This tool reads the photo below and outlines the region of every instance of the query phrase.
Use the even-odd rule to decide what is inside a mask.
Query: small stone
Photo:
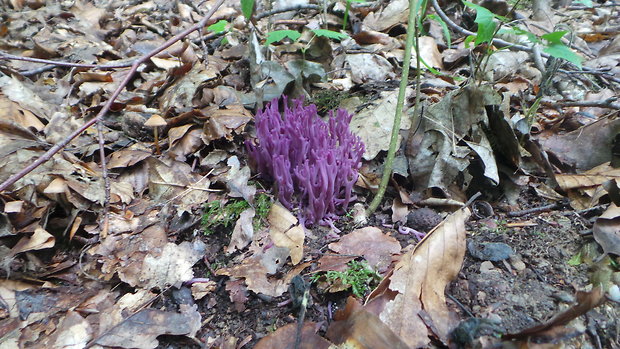
[[[509,257],[510,263],[514,269],[518,271],[518,272],[522,271],[526,269],[526,264],[522,261],[520,257],[516,255],[513,255]]]
[[[565,303],[573,303],[575,300],[574,296],[571,294],[567,292],[563,291],[559,291],[552,294],[553,297],[558,300]]]
[[[480,268],[480,272],[483,273],[487,273],[496,271],[495,268],[495,267],[492,262],[488,261],[485,261],[481,263]]]
[[[492,313],[487,316],[487,320],[494,324],[501,324],[502,320],[502,319],[498,314]]]
[[[469,253],[474,257],[480,260],[487,261],[491,261],[495,262],[504,260],[508,258],[514,254],[512,248],[508,245],[504,243],[477,243],[470,241],[467,246]]]

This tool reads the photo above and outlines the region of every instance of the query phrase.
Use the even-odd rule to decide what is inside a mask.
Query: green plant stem
[[[394,124],[392,129],[390,143],[382,177],[378,190],[367,210],[367,215],[371,215],[376,210],[383,198],[388,184],[392,174],[393,166],[400,127],[403,107],[408,81],[409,70],[411,58],[411,49],[413,46],[413,42],[415,35],[416,19],[418,11],[418,0],[409,0],[409,12],[407,32],[405,51],[402,66],[402,74],[399,88],[399,92],[394,119]],[[416,47],[416,54],[419,63],[419,53]]]

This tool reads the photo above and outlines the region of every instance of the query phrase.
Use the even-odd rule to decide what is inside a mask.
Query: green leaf
[[[474,21],[478,24],[478,29],[476,37],[475,44],[478,45],[482,43],[490,43],[492,40],[496,29],[496,25],[493,21],[495,16],[492,12],[485,8],[467,1],[462,1],[466,6],[475,10],[476,12],[476,17]]]
[[[469,49],[470,47],[471,42],[475,40],[476,36],[471,35],[466,37],[464,43],[464,47]]]
[[[554,32],[542,35],[541,38],[542,38],[548,41],[553,44],[562,44],[561,39],[568,31],[556,31],[558,32]]]
[[[312,31],[315,35],[320,37],[322,36],[326,37],[330,39],[335,39],[340,40],[348,37],[348,35],[346,34],[330,30],[324,29],[313,29]]]
[[[582,65],[583,57],[577,54],[564,44],[551,44],[543,49],[544,52],[547,53],[553,57],[560,58],[565,60],[574,64],[581,69]]]
[[[226,25],[229,23],[225,20],[221,20],[207,27],[208,30],[217,33],[225,32],[226,30]]]
[[[266,45],[281,41],[286,38],[288,38],[294,41],[298,40],[301,35],[299,32],[292,30],[278,30],[268,33],[265,44]]]
[[[243,14],[246,19],[250,19],[252,16],[254,8],[254,5],[255,1],[253,0],[241,0],[241,6],[242,12]]]
[[[572,266],[577,266],[581,264],[582,262],[582,255],[580,251],[579,253],[573,256],[567,263],[568,264]]]

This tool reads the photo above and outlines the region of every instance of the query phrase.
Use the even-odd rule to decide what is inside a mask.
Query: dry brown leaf
[[[409,212],[408,206],[404,204],[400,198],[396,198],[393,200],[392,209],[392,222],[395,223],[399,223],[404,224],[407,220],[407,216]]]
[[[204,144],[201,136],[203,132],[198,128],[194,128],[189,131],[182,136],[179,140],[174,143],[170,143],[172,145],[168,151],[168,155],[179,161],[185,161],[188,155],[192,154],[199,150]]]
[[[24,109],[17,103],[11,100],[4,95],[0,95],[0,118],[8,122],[12,122],[26,129],[33,128],[37,131],[41,131],[45,126],[33,113],[26,109]]]
[[[620,179],[620,169],[616,169],[610,166],[609,161],[582,173],[574,174],[556,174],[555,176],[558,183],[561,188],[569,193],[568,195],[571,200],[571,206],[576,209],[585,209],[596,205],[601,197],[607,193],[602,185],[609,180],[616,180]]]
[[[247,294],[247,289],[242,279],[231,279],[226,282],[226,289],[229,293],[229,297],[231,301],[234,305],[235,310],[238,312],[242,312],[246,309],[245,307],[245,303],[248,299]]]
[[[317,269],[314,270],[314,272],[337,271],[344,271],[349,268],[348,263],[356,258],[353,256],[343,256],[330,254],[326,254],[319,259]]]
[[[4,210],[5,213],[18,213],[22,211],[22,208],[24,204],[24,201],[20,200],[16,200],[18,201],[10,201],[5,203]]]
[[[405,23],[407,22],[409,3],[407,0],[394,0],[396,1],[391,1],[382,9],[377,12],[372,12],[365,17],[363,21],[363,26],[367,29],[381,32],[390,28],[398,24]]]
[[[608,180],[615,179],[620,179],[620,169],[611,167],[609,162],[607,162],[582,173],[576,174],[556,174],[556,179],[558,183],[563,190],[578,189],[588,188],[601,185]]]
[[[350,306],[352,299],[350,296],[345,309],[348,313],[338,315],[344,318],[334,322],[330,325],[327,333],[327,337],[336,344],[344,348],[367,349],[381,348],[402,349],[411,348],[406,344],[385,324],[375,315],[363,309]]]
[[[265,349],[288,348],[293,348],[295,341],[297,325],[296,323],[292,323],[279,328],[274,332],[261,339],[253,349]],[[305,322],[302,329],[300,349],[326,349],[330,348],[331,343],[315,333],[320,329],[320,324],[309,322]]]
[[[592,229],[594,238],[601,246],[606,254],[611,253],[618,255],[620,255],[620,208],[613,203],[612,202],[605,212],[601,216],[596,219]]]
[[[180,304],[180,313],[153,309],[145,309],[128,318],[94,341],[94,343],[99,345],[126,348],[153,349],[157,347],[159,343],[157,337],[161,335],[186,335],[191,337],[195,336],[201,325],[201,318],[200,314],[196,309],[197,305],[191,306]]]
[[[70,310],[60,322],[55,331],[50,335],[45,337],[40,341],[39,341],[33,349],[38,348],[84,348],[88,342],[92,339],[92,335],[94,330],[86,319],[85,319],[77,312]]]
[[[154,225],[144,230],[141,234],[135,235],[126,234],[118,235],[110,235],[103,240],[101,244],[92,249],[90,253],[94,255],[100,255],[99,260],[103,263],[101,270],[109,278],[117,272],[120,279],[133,287],[139,287],[150,289],[155,287],[162,289],[169,285],[179,286],[183,282],[193,278],[193,265],[205,254],[205,245],[200,239],[192,243],[187,241],[177,245],[173,243],[167,243],[166,231],[160,225]]]
[[[387,276],[370,296],[368,306],[372,307],[373,301],[383,305],[379,315],[381,320],[407,343],[410,347],[424,347],[429,345],[429,336],[437,336],[442,342],[447,343],[448,334],[453,325],[445,302],[444,293],[449,283],[459,273],[465,253],[465,223],[471,213],[468,208],[463,208],[450,215],[434,229],[411,251],[403,255],[391,274]],[[429,333],[430,324],[425,323],[420,316],[422,311],[426,312],[432,321],[437,333]]]
[[[333,251],[345,255],[359,255],[364,257],[372,268],[379,271],[385,271],[392,261],[392,255],[400,252],[401,248],[400,243],[394,238],[383,233],[380,228],[372,227],[364,227],[366,228],[357,229],[350,233],[344,236],[337,242],[327,245]]]
[[[304,228],[300,226],[297,219],[284,207],[277,203],[272,205],[267,218],[270,225],[269,235],[276,246],[288,248],[290,251],[291,260],[294,265],[298,264],[303,258],[303,247],[305,236]]]
[[[230,242],[225,252],[229,254],[242,249],[246,247],[252,240],[254,234],[253,223],[253,219],[255,215],[255,210],[252,208],[248,208],[241,212],[233,230]]]
[[[218,289],[218,285],[215,281],[209,280],[210,281],[202,282],[196,282],[192,284],[191,289],[192,295],[195,300],[203,299],[206,295],[215,291]]]
[[[41,119],[48,120],[53,112],[57,109],[57,106],[49,104],[39,97],[28,85],[29,80],[21,81],[15,76],[11,77],[4,75],[0,77],[0,89],[6,97],[20,106],[20,109],[28,110]],[[24,127],[34,127],[38,130],[42,129],[42,124],[40,121],[33,119],[32,115],[22,114],[23,120],[21,117],[15,120],[25,121]],[[18,117],[18,115],[13,115],[13,117]],[[12,111],[17,109],[11,108]]]
[[[218,269],[216,272],[217,275],[224,275],[236,278],[244,278],[248,289],[252,291],[274,297],[278,297],[287,291],[288,286],[293,277],[299,274],[300,272],[311,264],[310,262],[303,263],[294,268],[286,274],[283,278],[275,279],[268,278],[268,270],[262,263],[261,256],[253,256],[255,257],[245,259],[242,264],[227,268]]]
[[[150,152],[142,150],[137,150],[126,149],[122,150],[117,150],[111,154],[107,164],[108,168],[123,168],[132,166],[138,163],[151,156]]]
[[[19,241],[11,250],[10,254],[13,255],[24,252],[49,248],[54,247],[55,243],[55,237],[49,233],[44,229],[40,227],[37,227],[34,232],[31,236],[25,236],[19,240]]]
[[[429,36],[421,36],[417,39],[419,40],[420,49],[419,49],[421,57],[428,65],[434,68],[443,69],[443,64],[442,60],[443,58],[437,47],[437,43],[433,37]],[[412,60],[410,64],[412,68],[416,69],[416,61]],[[416,53],[414,48],[412,46],[412,54],[415,56]]]

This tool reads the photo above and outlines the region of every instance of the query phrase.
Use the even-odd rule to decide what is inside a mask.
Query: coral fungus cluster
[[[275,99],[255,115],[258,144],[249,141],[245,142],[250,156],[256,165],[256,169],[263,177],[273,180],[276,186],[279,201],[290,210],[297,204],[302,208],[301,216],[307,224],[320,223],[344,212],[352,198],[352,188],[357,179],[364,148],[362,141],[348,129],[352,116],[344,108],[330,114],[329,122],[324,121],[318,116],[315,104],[304,106],[302,99],[294,100],[292,108],[288,106],[286,96],[282,100],[284,112],[280,112],[278,99]]]

